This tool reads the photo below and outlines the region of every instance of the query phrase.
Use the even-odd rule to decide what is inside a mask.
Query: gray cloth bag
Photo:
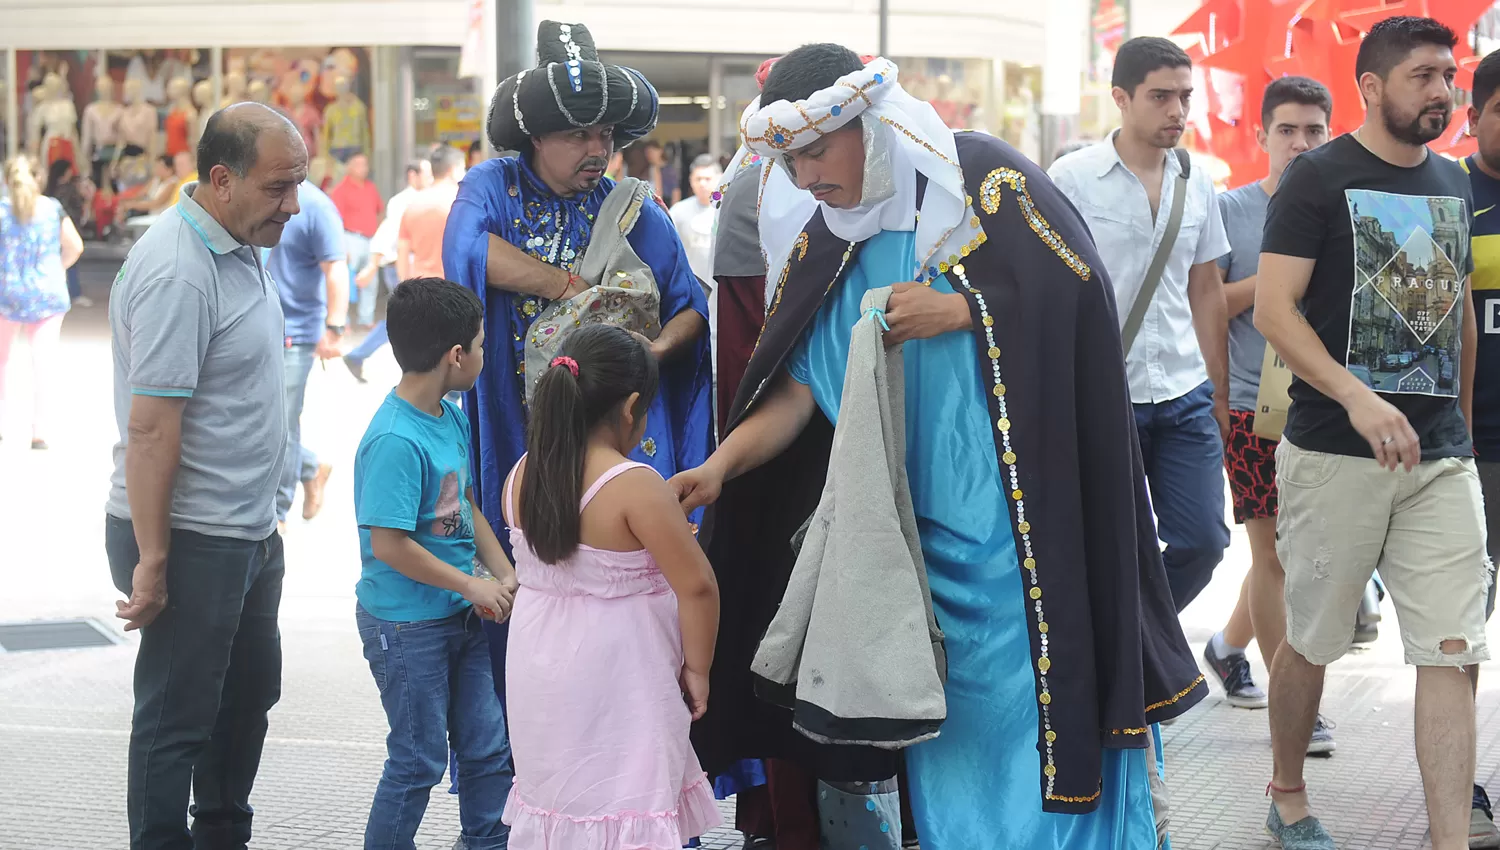
[[[579,326],[598,323],[615,325],[653,340],[660,335],[660,292],[652,270],[635,252],[627,238],[639,219],[643,204],[654,203],[648,183],[635,178],[623,178],[610,192],[600,207],[578,274],[591,287],[570,299],[553,301],[544,308],[528,330],[524,350],[526,400],[530,401],[537,383],[561,348],[566,337]]]
[[[862,317],[853,330],[842,398],[825,486],[818,506],[806,530],[783,600],[753,659],[752,672],[776,685],[795,687],[794,729],[820,743],[865,745],[896,750],[936,737],[947,712],[943,684],[947,672],[943,636],[935,619],[905,466],[906,447],[904,370],[901,346],[884,347],[883,312],[892,290],[888,287],[868,291],[861,304]],[[901,734],[858,737],[857,729],[899,729]],[[854,732],[829,734],[830,728]]]

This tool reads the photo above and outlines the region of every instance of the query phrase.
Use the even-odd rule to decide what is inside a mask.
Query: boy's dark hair
[[[858,54],[846,47],[831,43],[815,43],[801,46],[788,53],[773,65],[762,90],[761,103],[770,104],[782,100],[794,103],[834,84],[839,78],[862,69],[864,65]]]
[[[1125,90],[1133,98],[1136,90],[1151,72],[1164,68],[1192,67],[1192,61],[1185,51],[1171,40],[1160,37],[1143,36],[1130,39],[1122,45],[1116,55],[1112,74],[1111,85]]]
[[[1476,68],[1473,75],[1472,96],[1472,103],[1480,112],[1484,110],[1496,91],[1500,89],[1500,51],[1492,51],[1483,58]]]
[[[590,430],[612,414],[631,393],[640,393],[633,413],[639,422],[658,390],[658,367],[654,358],[634,336],[617,326],[594,324],[576,329],[562,344],[560,356],[571,358],[578,371],[575,378],[571,365],[551,366],[538,381],[531,401],[527,445],[527,464],[520,490],[519,517],[529,545],[540,560],[553,565],[571,557],[580,545],[580,513],[584,468]]]
[[[1394,16],[1375,23],[1365,36],[1358,50],[1355,69],[1356,82],[1367,73],[1373,73],[1385,80],[1393,68],[1403,63],[1416,48],[1427,45],[1434,45],[1451,49],[1458,43],[1452,30],[1445,25],[1430,18],[1410,16]]]
[[[1324,111],[1326,119],[1330,121],[1333,108],[1331,94],[1323,84],[1310,78],[1298,76],[1287,76],[1278,79],[1269,84],[1264,92],[1261,117],[1262,128],[1269,132],[1275,109],[1283,105],[1289,103],[1319,107]]]
[[[396,360],[405,373],[431,372],[454,346],[460,346],[467,352],[481,329],[483,318],[483,305],[472,291],[456,283],[439,278],[412,278],[399,284],[389,298],[387,313],[387,327],[390,343]]]

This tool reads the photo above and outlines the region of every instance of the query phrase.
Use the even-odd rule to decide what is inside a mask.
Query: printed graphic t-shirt
[[[355,505],[362,561],[362,574],[355,591],[361,605],[379,619],[402,622],[439,619],[461,612],[468,604],[459,594],[410,580],[372,555],[371,527],[406,530],[413,541],[444,562],[472,575],[475,550],[472,508],[465,494],[469,486],[468,421],[456,405],[442,400],[442,416],[432,416],[399,397],[393,389],[375,414],[357,450],[355,465]]]
[[[1349,134],[1293,159],[1269,205],[1262,251],[1317,260],[1304,298],[1303,313],[1333,358],[1404,413],[1420,440],[1423,460],[1470,455],[1472,448],[1458,402],[1464,288],[1473,266],[1470,245],[1472,198],[1468,178],[1458,164],[1431,153],[1416,167],[1398,167],[1378,158]],[[1349,456],[1372,457],[1368,442],[1353,428],[1343,407],[1299,378],[1293,381],[1285,437],[1302,449]]]
[[[1475,447],[1478,457],[1485,461],[1500,461],[1500,212],[1495,211],[1500,202],[1500,181],[1484,173],[1473,162],[1473,156],[1460,162],[1470,179],[1475,209],[1472,224],[1472,247],[1474,269],[1471,280],[1478,324],[1478,340],[1473,405]]]

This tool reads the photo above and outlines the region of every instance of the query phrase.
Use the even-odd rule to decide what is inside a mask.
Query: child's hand
[[[679,682],[684,695],[685,701],[690,709],[692,720],[696,721],[704,716],[707,710],[709,693],[709,681],[708,676],[691,670],[684,666],[681,672]]]
[[[462,594],[464,598],[477,608],[484,616],[497,622],[504,622],[509,616],[513,602],[515,589],[501,581],[478,578],[471,578]]]

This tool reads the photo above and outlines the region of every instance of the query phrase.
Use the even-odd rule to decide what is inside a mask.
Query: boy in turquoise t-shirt
[[[451,745],[456,757],[464,845],[471,850],[505,850],[509,830],[500,820],[513,778],[502,708],[496,698],[488,644],[479,617],[507,618],[516,588],[515,572],[489,524],[469,498],[468,418],[445,394],[470,390],[483,367],[483,308],[476,295],[458,284],[431,277],[402,282],[390,298],[387,321],[391,347],[404,375],[375,414],[358,448],[355,465],[355,504],[362,558],[356,617],[364,649],[389,720],[388,755],[367,822],[365,848],[412,847],[432,787],[441,781]],[[476,554],[495,580],[474,575]]]

